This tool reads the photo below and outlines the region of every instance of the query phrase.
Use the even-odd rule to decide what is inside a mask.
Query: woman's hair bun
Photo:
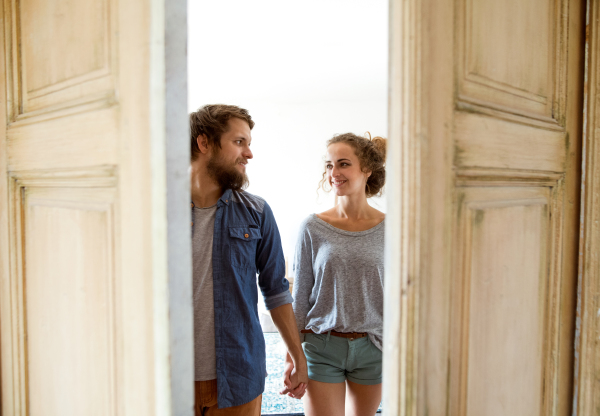
[[[377,136],[371,139],[372,142],[375,147],[380,154],[381,154],[384,161],[386,160],[387,148],[387,139]]]

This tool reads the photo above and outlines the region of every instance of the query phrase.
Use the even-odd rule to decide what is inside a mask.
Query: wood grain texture
[[[47,188],[25,187],[21,201],[25,215],[23,233],[20,237],[24,260],[24,279],[22,296],[17,299],[24,301],[25,320],[23,357],[26,363],[29,415],[93,414],[104,415],[116,414],[116,402],[115,357],[116,347],[114,235],[114,210],[115,188]],[[73,395],[78,391],[87,393]]]
[[[14,396],[17,390],[13,384],[14,364],[13,333],[11,302],[5,300],[11,298],[10,240],[9,235],[9,184],[7,164],[6,139],[6,132],[7,116],[10,112],[11,104],[8,98],[6,88],[7,82],[0,82],[0,220],[0,224],[8,225],[0,227],[0,382],[2,398],[0,398],[0,414],[8,415],[19,414],[19,409]],[[4,42],[0,42],[0,79],[5,80],[7,74],[5,57],[6,53]],[[0,2],[0,15],[4,16],[5,11],[4,2]]]
[[[457,77],[460,101],[475,103],[498,110],[550,122],[554,119],[558,120],[558,111],[566,97],[564,89],[558,88],[565,67],[567,30],[564,9],[568,2],[557,0],[539,0],[524,2],[513,0],[500,1],[462,0],[457,3],[457,33],[459,58],[457,62]]]
[[[114,43],[114,8],[116,3],[112,0],[71,2],[64,0],[36,1],[5,0],[6,7],[5,22],[5,33],[8,47],[6,56],[10,72],[9,81],[10,97],[12,102],[10,120],[17,120],[78,105],[84,102],[103,100],[108,102],[115,101],[115,85],[116,49]]]
[[[455,165],[459,167],[474,167],[536,170],[554,172],[564,172],[566,138],[565,133],[528,126],[477,114],[465,113],[458,113],[455,117]]]
[[[80,167],[108,165],[116,165],[118,160],[119,120],[119,109],[113,106],[94,111],[81,113],[72,115],[68,118],[62,117],[16,126],[11,125],[7,132],[8,167],[12,171],[27,171],[37,169],[69,169]]]
[[[390,160],[394,188],[388,212],[397,212],[402,222],[388,225],[388,256],[386,286],[395,305],[386,307],[386,334],[399,341],[383,351],[387,363],[384,381],[385,404],[392,414],[431,415],[501,414],[502,405],[517,414],[569,415],[572,403],[573,353],[579,205],[582,84],[582,39],[584,11],[581,1],[540,1],[518,4],[512,0],[469,2],[479,37],[466,30],[465,16],[466,0],[391,1],[390,40]],[[505,290],[507,299],[498,297],[497,291],[486,298],[492,304],[475,306],[480,322],[470,313],[462,315],[463,299],[474,300],[458,288],[466,272],[461,253],[470,253],[478,274],[477,293],[486,294],[481,275],[491,267],[494,288]],[[474,235],[466,236],[459,211],[464,204],[463,190],[482,190],[501,197],[493,202],[500,208],[486,208],[477,236],[478,246],[470,249]],[[504,274],[497,267],[513,260],[525,264],[527,278],[537,282],[519,292],[515,276]],[[531,360],[525,374],[516,374],[515,367],[498,365],[518,353],[513,345],[519,341],[527,343],[524,352]],[[504,341],[494,336],[510,327],[516,317],[533,311],[537,312]],[[476,384],[492,372],[501,372],[494,392],[491,385],[468,384],[469,376]],[[538,25],[547,25],[517,46],[517,37]],[[514,47],[517,55],[512,68],[502,54]],[[523,395],[517,376],[525,377],[531,397]],[[486,356],[472,355],[468,346],[486,351]],[[457,320],[463,324],[460,335],[455,337]],[[465,45],[469,45],[471,57],[465,62]],[[547,49],[526,54],[535,45]],[[535,296],[538,290],[544,293],[544,302]],[[520,311],[507,310],[509,304],[517,305]],[[509,227],[511,220],[524,226]],[[532,205],[522,202],[531,199],[538,202]],[[528,22],[540,10],[535,22]],[[537,192],[537,197],[522,196]]]
[[[187,129],[185,87],[185,42],[185,25],[177,24],[176,48],[167,55],[165,48],[174,24],[166,25],[168,10],[170,19],[181,18],[186,3],[174,1],[167,8],[163,0],[113,0],[73,2],[60,0],[40,1],[3,0],[2,59],[8,98],[3,108],[8,116],[0,136],[0,192],[0,218],[7,217],[9,226],[0,230],[0,266],[9,270],[0,277],[0,322],[3,414],[21,416],[41,414],[155,415],[192,414],[193,395],[193,359],[190,291],[191,279],[189,227],[189,195]],[[63,335],[44,344],[48,331]],[[185,213],[168,220],[167,213]],[[62,383],[69,388],[53,392]],[[23,48],[24,37],[32,40]],[[186,316],[190,331],[184,331]],[[173,237],[185,236],[174,244]],[[179,302],[171,304],[170,294]],[[46,300],[46,292],[56,296]]]
[[[481,181],[478,187],[458,188],[457,227],[454,239],[456,253],[451,321],[452,325],[451,348],[450,415],[550,414],[555,400],[546,392],[555,390],[558,377],[558,360],[559,342],[555,312],[560,304],[560,288],[561,272],[550,259],[560,258],[562,225],[561,181],[556,181],[552,187],[541,187],[533,181],[530,187],[489,187],[489,183]]]
[[[575,411],[577,415],[591,415],[600,414],[600,144],[600,6],[598,2],[588,1],[589,23],[586,100],[587,127],[584,133],[585,140],[583,197],[582,198],[584,208],[581,244],[580,273],[580,281],[578,293],[578,307],[579,335],[577,340],[578,368],[576,383]]]

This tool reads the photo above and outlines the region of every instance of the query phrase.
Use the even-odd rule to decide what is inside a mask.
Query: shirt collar
[[[220,198],[219,201],[219,205],[226,204],[224,205],[229,205],[229,204],[231,201],[232,194],[232,190],[231,189],[227,189]]]
[[[217,201],[218,206],[222,206],[222,204],[229,205],[233,191],[231,189],[227,189],[219,199],[218,203]],[[194,204],[190,197],[190,204],[193,209],[194,205]]]

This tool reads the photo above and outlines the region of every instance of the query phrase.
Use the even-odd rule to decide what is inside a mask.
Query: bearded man
[[[304,394],[308,380],[306,361],[300,342],[292,307],[292,300],[285,274],[285,265],[279,232],[271,209],[264,199],[244,191],[247,185],[246,166],[253,155],[250,149],[251,133],[254,123],[247,110],[232,105],[206,105],[190,115],[191,147],[191,177],[193,256],[193,288],[195,349],[195,415],[259,415],[265,382],[266,368],[265,345],[257,310],[257,278],[267,308],[286,345],[294,366],[291,377],[285,380],[285,389],[279,393],[299,398]]]

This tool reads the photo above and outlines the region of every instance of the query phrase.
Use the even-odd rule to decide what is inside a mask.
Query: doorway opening
[[[334,0],[293,3],[268,0],[249,2],[242,0],[229,0],[220,2],[192,1],[188,6],[188,111],[194,111],[206,104],[232,104],[248,109],[256,124],[252,132],[252,149],[254,157],[247,166],[250,185],[246,191],[263,197],[273,210],[281,236],[287,271],[286,276],[293,286],[292,262],[299,225],[308,215],[330,209],[335,203],[333,195],[316,191],[324,168],[325,142],[336,134],[351,132],[357,134],[387,137],[388,97],[388,2],[384,0],[341,1]],[[263,414],[303,414],[302,402],[277,393],[282,379],[284,346],[260,299],[259,312],[267,346],[267,370],[269,374],[263,396]],[[380,211],[386,212],[385,190],[382,197],[370,199],[370,203]]]

